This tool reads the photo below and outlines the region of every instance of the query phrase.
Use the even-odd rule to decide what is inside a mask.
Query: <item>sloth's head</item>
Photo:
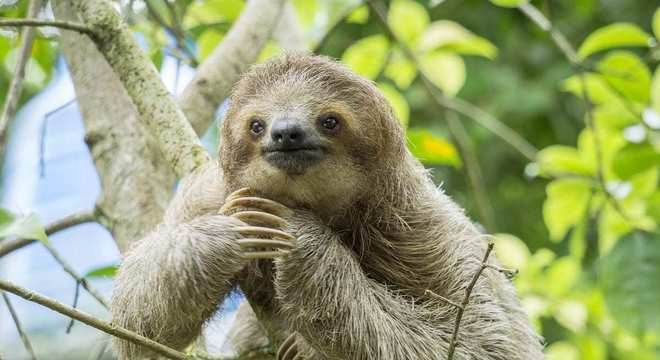
[[[230,106],[222,126],[221,159],[225,176],[231,187],[247,186],[267,196],[293,206],[305,206],[317,209],[322,208],[331,213],[356,201],[377,182],[377,177],[394,170],[391,163],[406,151],[403,131],[386,100],[371,82],[355,74],[337,62],[319,56],[305,55],[286,55],[266,63],[255,66],[243,76],[233,91]]]

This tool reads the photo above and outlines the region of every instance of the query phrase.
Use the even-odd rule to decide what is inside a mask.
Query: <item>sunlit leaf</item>
[[[0,238],[3,238],[13,236],[21,238],[38,240],[44,242],[48,242],[48,238],[45,232],[44,227],[36,214],[32,213],[25,216],[17,216],[5,209],[0,209]]]
[[[590,101],[596,104],[611,104],[620,105],[620,108],[624,108],[622,100],[610,87],[605,79],[600,75],[592,73],[588,73],[584,75],[584,82],[586,85],[587,94]],[[583,82],[577,74],[565,80],[563,84],[563,90],[573,93],[576,96],[581,99],[583,98]]]
[[[615,103],[606,103],[592,108],[591,112],[595,122],[598,126],[602,126],[620,130],[626,127],[639,124],[641,119],[630,113],[627,109],[623,108]]]
[[[400,49],[396,49],[392,52],[384,73],[391,80],[401,89],[407,89],[418,74],[415,64],[407,59]]]
[[[387,84],[383,83],[379,83],[378,86],[379,89],[387,99],[392,107],[394,112],[398,119],[402,124],[404,128],[407,128],[409,121],[409,114],[410,112],[408,103],[404,96],[400,93],[393,87]]]
[[[561,325],[574,332],[580,332],[585,328],[588,314],[587,315],[587,310],[584,304],[578,301],[568,300],[569,301],[564,301],[557,305],[554,316]]]
[[[189,6],[183,21],[184,28],[189,29],[204,24],[210,24],[236,20],[240,14],[244,6],[244,2],[240,0],[208,0],[203,2],[195,1]]]
[[[578,222],[583,220],[586,211],[591,190],[590,184],[586,180],[576,179],[560,179],[551,182],[546,188],[547,197],[543,205],[543,217],[550,234],[550,239],[554,241],[560,241],[564,237],[568,230]]]
[[[602,284],[607,305],[610,311],[621,325],[635,333],[642,333],[647,330],[660,331],[660,313],[657,309],[660,302],[660,242],[660,234],[635,231],[620,239],[613,250],[601,260],[600,267],[601,276],[599,277]]]
[[[526,265],[531,255],[531,254],[527,246],[522,240],[515,236],[510,234],[495,234],[495,245],[494,250],[497,255],[497,257],[504,266],[513,269],[523,269]]]
[[[366,5],[362,5],[357,8],[351,12],[351,14],[346,18],[346,22],[349,23],[363,24],[366,23],[369,17],[369,10],[367,6]]]
[[[408,146],[413,155],[425,164],[434,165],[449,165],[457,167],[461,164],[458,154],[453,144],[442,138],[435,135],[428,130],[421,128],[412,128],[407,131]]]
[[[544,291],[553,296],[560,296],[569,293],[577,283],[579,279],[581,271],[579,260],[569,256],[560,258],[550,264],[546,272],[546,281],[544,284]]]
[[[380,73],[386,62],[389,43],[386,37],[382,35],[375,35],[363,38],[355,42],[348,48],[344,52],[342,56],[342,62],[349,66],[355,72],[369,79],[374,79]]]
[[[580,360],[580,355],[579,351],[574,345],[569,342],[565,341],[557,341],[548,346],[545,350],[546,360]]]
[[[389,9],[387,21],[393,32],[404,42],[408,44],[415,44],[422,33],[429,23],[429,16],[425,8],[417,2],[412,0],[393,0]]]
[[[540,151],[537,155],[537,161],[541,174],[552,175],[564,175],[568,174],[589,175],[594,174],[594,165],[582,158],[577,149],[572,147],[561,145],[552,145]]]
[[[490,0],[491,2],[492,3],[498,6],[505,7],[517,7],[529,1],[527,0]]]
[[[419,45],[419,52],[425,52],[440,49],[452,50],[467,55],[479,55],[491,59],[497,56],[497,48],[489,41],[472,33],[461,25],[455,22],[447,20],[433,22],[423,33]]]
[[[629,100],[645,103],[649,100],[649,91],[651,83],[651,74],[648,68],[642,60],[636,54],[626,51],[614,51],[599,62],[597,66],[598,70],[603,76],[607,83]]]
[[[597,52],[618,47],[629,47],[650,46],[650,35],[645,32],[636,25],[629,23],[614,23],[601,28],[591,33],[583,42],[578,51],[578,55],[583,59]]]
[[[465,63],[461,57],[455,54],[445,51],[435,51],[423,55],[420,60],[422,70],[432,83],[438,87],[446,94],[450,96],[456,95],[464,85],[466,77]]]
[[[206,59],[213,51],[218,45],[221,41],[224,36],[223,34],[217,31],[213,30],[207,30],[198,38],[197,42],[199,59],[202,61]]]
[[[113,265],[101,266],[103,267],[96,268],[89,271],[84,275],[84,278],[97,278],[110,277],[114,277],[117,271],[118,267],[118,265],[114,264]]]
[[[594,360],[607,359],[607,345],[604,339],[591,335],[590,336],[582,337],[578,340],[578,346],[580,350],[581,354],[580,359],[585,360]]]
[[[616,153],[613,159],[613,169],[619,178],[623,179],[627,179],[634,175],[656,166],[660,165],[660,153],[649,144],[647,142],[642,144],[629,144]]]
[[[293,0],[292,2],[296,11],[299,20],[303,26],[308,27],[314,22],[315,17],[317,9],[317,0]]]
[[[660,66],[655,70],[652,82],[651,89],[651,105],[655,111],[660,113]]]

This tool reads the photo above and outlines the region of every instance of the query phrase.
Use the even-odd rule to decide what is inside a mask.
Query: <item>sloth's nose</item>
[[[280,147],[284,149],[290,148],[294,149],[300,146],[304,143],[306,136],[305,130],[303,128],[297,121],[288,119],[282,119],[274,122],[271,131],[271,140]]]

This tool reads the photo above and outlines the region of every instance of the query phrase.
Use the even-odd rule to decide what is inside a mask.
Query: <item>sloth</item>
[[[218,162],[201,168],[182,182],[160,225],[128,251],[117,275],[111,308],[114,322],[176,349],[185,349],[201,332],[206,321],[217,311],[225,296],[239,287],[248,301],[239,311],[248,314],[233,335],[244,349],[265,344],[278,351],[277,359],[441,359],[447,357],[458,308],[450,303],[461,302],[487,248],[488,238],[468,219],[463,210],[432,182],[428,172],[407,149],[404,131],[384,96],[369,82],[337,62],[321,56],[289,54],[251,68],[234,87],[222,127]],[[475,283],[457,335],[454,359],[543,359],[541,339],[534,332],[509,280],[501,273],[487,268]],[[117,339],[114,348],[121,359],[147,358],[153,355],[139,346]]]

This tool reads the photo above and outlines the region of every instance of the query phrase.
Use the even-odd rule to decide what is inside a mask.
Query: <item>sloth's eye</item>
[[[262,122],[259,120],[255,120],[257,119],[253,120],[252,121],[250,125],[250,130],[254,135],[258,135],[262,133],[264,131],[264,127]]]
[[[326,115],[322,117],[321,116],[320,125],[325,129],[330,130],[334,130],[338,127],[339,123],[339,118],[335,115]]]

